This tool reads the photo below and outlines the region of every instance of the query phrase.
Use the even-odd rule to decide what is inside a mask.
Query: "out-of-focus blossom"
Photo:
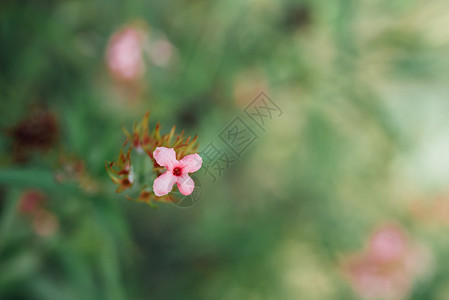
[[[13,151],[14,159],[18,162],[25,162],[33,151],[47,151],[55,145],[59,135],[59,126],[56,117],[52,112],[42,109],[33,109],[26,118],[21,121],[8,131],[13,140]]]
[[[261,71],[257,70],[247,70],[235,76],[233,87],[233,94],[234,100],[237,106],[243,108],[249,105],[254,98],[262,91],[269,91],[268,82],[267,78]]]
[[[445,196],[447,197],[441,197],[436,199],[432,207],[431,212],[431,218],[435,218],[442,223],[447,224],[445,225],[449,224],[449,197]]]
[[[19,201],[19,211],[24,214],[32,214],[42,207],[42,205],[46,202],[46,198],[44,194],[38,191],[34,190],[29,190],[24,192]]]
[[[35,190],[29,190],[24,192],[24,193],[19,200],[19,211],[25,216],[31,220],[32,224],[32,228],[34,232],[38,235],[43,237],[47,237],[53,235],[57,231],[59,227],[59,223],[58,218],[45,207],[47,202],[47,195],[39,191]]]
[[[114,33],[109,42],[106,55],[107,63],[109,70],[114,78],[123,81],[135,81],[140,79],[144,73],[145,69],[145,65],[143,57],[143,48],[145,37],[144,31],[134,26],[128,25]]]
[[[137,104],[137,110],[139,107],[140,100],[145,98],[144,94],[147,92],[151,81],[151,75],[161,76],[161,69],[170,70],[175,64],[177,56],[175,47],[168,39],[164,33],[151,29],[144,21],[137,20],[123,26],[113,33],[106,48],[105,59],[107,68],[113,80],[113,84],[107,84],[106,91],[111,94],[107,96],[109,103],[111,99],[116,99],[121,106],[124,101],[127,105],[132,104]],[[154,68],[158,71],[151,72]],[[133,106],[126,106],[130,108]]]
[[[422,222],[429,225],[434,225],[438,226],[445,225],[449,225],[449,196],[445,195],[441,195],[433,199],[425,199],[425,201],[418,200],[411,202],[409,206],[409,210],[412,216]]]
[[[411,291],[413,284],[419,276],[423,275],[430,267],[431,261],[429,252],[422,246],[412,241],[402,229],[398,225],[392,224],[385,224],[375,231],[369,240],[366,248],[362,251],[351,256],[345,261],[344,270],[355,292],[365,299],[403,299],[407,297]]]
[[[190,195],[194,189],[194,182],[188,174],[198,171],[201,167],[202,163],[202,159],[200,155],[196,154],[189,154],[179,161],[176,158],[176,154],[174,148],[158,147],[153,153],[153,157],[159,165],[164,167],[168,170],[154,180],[153,189],[156,196],[163,196],[167,194],[171,191],[174,184],[177,183],[178,188],[181,193],[186,196]]]
[[[163,33],[157,32],[150,32],[147,25],[141,22],[136,25],[127,25],[115,32],[112,36],[107,47],[106,54],[107,65],[110,72],[115,79],[125,82],[135,82],[140,80],[145,73],[147,66],[147,62],[162,67],[166,67],[174,60],[175,54],[175,49]]]
[[[408,241],[404,232],[398,227],[394,225],[389,225],[381,228],[376,231],[372,236],[369,242],[368,251],[368,255],[374,259],[380,262],[388,262],[401,259],[407,252]]]
[[[58,219],[55,215],[48,211],[44,209],[39,209],[35,214],[33,218],[33,228],[36,234],[43,237],[48,237],[52,235],[57,231],[59,227],[59,223]]]
[[[158,36],[148,42],[146,46],[147,51],[150,57],[151,62],[158,66],[162,67],[166,67],[174,60],[175,56],[175,50],[173,46],[163,34],[159,34]]]

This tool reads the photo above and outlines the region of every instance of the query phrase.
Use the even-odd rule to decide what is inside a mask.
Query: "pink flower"
[[[157,147],[153,153],[153,157],[159,165],[165,167],[167,171],[155,179],[153,186],[153,190],[156,196],[162,196],[167,194],[171,191],[174,184],[177,183],[178,188],[181,193],[186,196],[190,195],[194,189],[194,182],[187,173],[195,172],[201,168],[202,162],[202,158],[197,154],[188,155],[179,161],[176,158],[176,154],[173,148]]]
[[[348,257],[344,265],[344,271],[350,282],[354,290],[364,299],[404,299],[409,295],[412,290],[413,284],[430,269],[432,260],[431,255],[425,248],[410,238],[400,226],[393,223],[389,223],[381,226],[372,234],[365,249],[355,254]]]
[[[403,299],[409,294],[415,276],[405,267],[403,259],[387,264],[379,261],[365,253],[359,253],[350,257],[347,262],[345,268],[346,273],[354,290],[364,299]]]
[[[397,260],[406,255],[409,247],[409,242],[405,233],[401,229],[401,228],[393,224],[388,224],[378,229],[372,236],[369,242],[369,249],[368,249],[370,256],[381,262],[389,262]]]
[[[127,26],[113,35],[109,43],[106,56],[108,67],[113,76],[120,80],[129,81],[134,81],[139,79],[143,75],[145,68],[143,56],[143,45],[144,35],[142,31],[132,26]]]
[[[27,190],[21,197],[19,204],[19,209],[21,213],[29,214],[33,215],[34,214],[43,206],[46,201],[47,200],[45,195],[38,191],[34,190]]]

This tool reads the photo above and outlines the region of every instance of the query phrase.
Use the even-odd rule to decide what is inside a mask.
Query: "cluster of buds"
[[[431,264],[431,257],[426,248],[410,239],[406,233],[397,225],[392,223],[383,225],[372,234],[364,250],[347,258],[344,265],[344,271],[354,290],[364,299],[405,299],[410,293],[416,279],[427,273]]]
[[[116,193],[120,193],[126,190],[137,194],[137,197],[125,196],[129,199],[140,201],[152,204],[152,200],[164,202],[176,202],[177,200],[174,196],[169,194],[172,187],[168,188],[169,183],[174,184],[171,179],[164,180],[163,175],[169,172],[175,176],[185,175],[186,172],[194,172],[201,167],[201,159],[198,154],[194,154],[198,148],[198,135],[193,138],[189,137],[184,137],[184,130],[180,134],[176,134],[174,125],[168,134],[161,134],[159,122],[157,123],[154,130],[150,133],[149,124],[150,113],[148,111],[140,122],[134,124],[132,132],[123,129],[126,139],[121,149],[117,160],[113,162],[106,162],[105,167],[113,183],[117,185]],[[179,161],[185,163],[183,173],[180,168],[175,170],[172,168],[172,161]],[[180,188],[183,182],[179,178],[178,185],[182,194],[187,195],[187,192]],[[187,162],[192,164],[200,165],[196,168],[187,166]],[[159,189],[160,185],[164,185],[164,193]],[[166,153],[173,153],[173,157],[166,156]],[[154,181],[153,188],[147,183]],[[189,179],[189,184],[192,180],[187,176],[185,180]],[[195,162],[193,158],[197,158]]]
[[[54,178],[58,183],[69,182],[73,182],[77,184],[82,190],[89,193],[95,193],[98,189],[98,185],[96,181],[89,174],[87,170],[86,165],[84,161],[73,154],[69,154],[64,152],[60,152],[59,159],[57,164],[57,168],[54,174]]]

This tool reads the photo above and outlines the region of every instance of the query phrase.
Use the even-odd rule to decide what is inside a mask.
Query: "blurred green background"
[[[322,1],[214,0],[166,1],[2,0],[0,8],[0,299],[407,299],[449,299],[449,100],[449,2],[442,0],[350,0]],[[218,135],[236,117],[241,117],[259,137],[215,182],[199,171],[202,190],[200,202],[188,209],[161,202],[157,210],[119,195],[104,169],[104,161],[114,161],[125,138],[120,126],[129,128],[151,110],[151,128],[158,120],[166,133],[173,124],[190,135],[199,134],[200,148],[213,141],[226,150]],[[255,125],[243,111],[262,90],[282,109],[283,114],[268,121],[265,132]],[[371,253],[373,234],[385,224],[394,223],[407,238],[388,238],[379,251],[399,253],[394,259],[380,262]],[[350,264],[362,265],[360,273],[351,271]],[[410,263],[421,271],[410,271]],[[353,263],[354,255],[362,261]]]

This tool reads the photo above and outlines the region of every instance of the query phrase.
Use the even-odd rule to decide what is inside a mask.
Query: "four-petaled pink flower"
[[[155,179],[153,186],[153,191],[156,196],[162,196],[167,194],[171,191],[174,184],[177,183],[178,188],[181,193],[186,196],[190,195],[194,189],[194,182],[187,173],[194,173],[201,168],[202,162],[202,158],[197,154],[191,154],[186,156],[179,161],[176,158],[176,154],[173,148],[157,147],[153,153],[153,157],[159,165],[165,167],[167,171]]]

